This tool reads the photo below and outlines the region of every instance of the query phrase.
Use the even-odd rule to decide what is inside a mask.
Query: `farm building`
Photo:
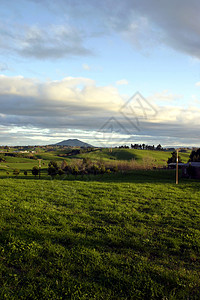
[[[168,169],[176,169],[176,167],[177,163],[169,163],[168,165]],[[186,164],[182,163],[178,163],[179,170],[180,169]]]
[[[200,162],[191,162],[184,164],[182,167],[182,177],[187,178],[200,179]]]

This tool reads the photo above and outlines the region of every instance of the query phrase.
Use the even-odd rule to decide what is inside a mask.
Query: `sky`
[[[160,144],[165,147],[181,146],[200,147],[199,131],[200,119],[200,2],[196,0],[122,0],[20,0],[16,1],[0,0],[0,145],[44,145],[56,143],[66,139],[77,138],[95,146],[114,146],[133,143]]]

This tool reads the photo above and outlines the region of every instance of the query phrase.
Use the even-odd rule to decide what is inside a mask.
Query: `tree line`
[[[144,144],[131,144],[131,146],[130,147],[126,145],[122,145],[117,148],[121,149],[122,148],[127,149],[131,148],[132,149],[147,150],[163,150],[163,146],[162,148],[161,144],[159,144],[156,146],[152,145],[148,145],[143,143]]]

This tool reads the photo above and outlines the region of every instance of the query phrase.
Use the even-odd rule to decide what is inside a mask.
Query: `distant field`
[[[103,149],[88,153],[81,154],[76,157],[88,157],[92,159],[93,160],[97,160],[101,159],[107,161],[119,160],[122,161],[122,160],[127,161],[134,160],[138,162],[138,163],[142,163],[145,160],[151,160],[155,165],[156,166],[166,166],[168,158],[171,157],[171,152],[150,150],[125,149],[117,149],[113,148],[111,153],[111,149]],[[180,153],[180,155],[183,160],[183,162],[187,162],[189,158],[190,152],[186,153]]]
[[[200,230],[199,226],[200,214],[200,182],[182,179],[179,185],[174,184],[175,172],[167,170],[156,170],[152,171],[137,171],[126,174],[113,174],[109,176],[86,178],[81,181],[63,180],[47,180],[0,179],[0,253],[0,299],[108,299],[200,299]]]
[[[28,171],[28,177],[32,177],[31,171],[33,167],[39,165],[38,159],[42,159],[41,171],[43,175],[47,175],[47,171],[48,163],[52,160],[57,161],[59,167],[64,159],[70,164],[76,160],[81,160],[81,162],[83,158],[88,158],[94,163],[98,162],[102,162],[107,164],[118,165],[120,170],[122,169],[127,170],[131,170],[139,168],[147,168],[160,167],[167,166],[167,161],[170,156],[171,158],[171,152],[161,151],[144,150],[128,149],[117,149],[113,148],[111,153],[110,149],[99,149],[88,153],[84,153],[68,157],[64,156],[57,156],[60,155],[64,155],[70,151],[68,150],[64,151],[60,150],[49,152],[43,152],[34,154],[35,159],[26,158],[20,157],[11,157],[7,156],[5,157],[6,161],[0,163],[0,176],[6,177],[11,176],[14,169],[20,169],[20,176],[23,176],[24,171]],[[188,161],[190,152],[186,153],[179,153],[184,163]]]

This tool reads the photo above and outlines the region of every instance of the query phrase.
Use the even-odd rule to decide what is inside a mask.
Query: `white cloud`
[[[118,80],[116,83],[116,85],[128,85],[129,81],[128,83],[128,80],[124,79],[120,79],[122,80]]]
[[[90,71],[91,69],[91,67],[87,64],[83,64],[82,67],[84,70]]]
[[[179,100],[183,98],[183,95],[174,94],[167,90],[162,90],[164,91],[158,92],[154,94],[150,97],[148,97],[149,101],[152,101],[157,103],[161,105],[166,105],[164,104],[171,103],[176,104],[177,100]]]
[[[112,117],[116,120],[117,132],[119,132],[120,137],[128,132],[132,135],[137,134],[144,136],[150,135],[155,138],[159,136],[171,140],[176,138],[181,140],[185,137],[187,142],[188,137],[194,141],[198,142],[200,119],[200,109],[195,106],[188,106],[184,108],[180,106],[166,105],[166,97],[174,98],[164,90],[164,104],[155,106],[157,113],[153,114],[149,113],[148,106],[145,106],[146,116],[142,113],[143,106],[138,108],[138,103],[132,103],[130,107],[131,109],[127,115],[129,119],[119,112],[124,102],[117,89],[111,86],[98,87],[93,80],[86,78],[78,78],[68,77],[58,81],[41,82],[19,76],[15,77],[9,77],[5,76],[0,76],[0,103],[1,107],[0,122],[1,126],[0,135],[2,141],[16,141],[16,136],[23,142],[30,132],[33,140],[40,141],[43,135],[45,138],[42,143],[53,134],[69,131],[96,132]],[[153,98],[148,97],[146,103],[153,104]],[[132,125],[137,121],[138,129]],[[35,131],[28,130],[36,127]],[[16,128],[23,128],[19,130],[16,132]]]

